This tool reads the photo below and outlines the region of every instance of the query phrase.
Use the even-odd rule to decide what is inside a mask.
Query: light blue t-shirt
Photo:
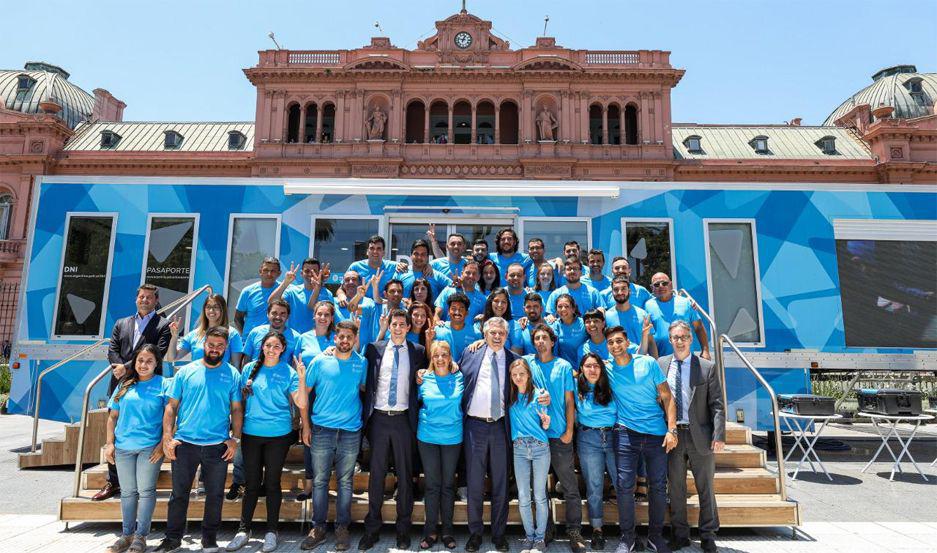
[[[600,293],[606,289],[610,288],[611,284],[611,280],[607,276],[603,274],[601,280],[595,280],[590,276],[585,276],[581,277],[581,282],[584,284],[590,285]]]
[[[511,424],[511,435],[512,441],[520,437],[530,437],[548,443],[547,431],[542,428],[539,412],[547,408],[538,404],[538,400],[541,394],[535,391],[531,394],[519,394],[517,401],[510,406],[509,413]],[[554,401],[551,397],[551,406]],[[551,418],[551,428],[553,423]]]
[[[313,309],[309,307],[309,301],[312,295],[313,290],[308,290],[303,284],[290,286],[282,295],[282,299],[288,303],[290,307],[290,314],[287,325],[302,335],[315,327],[314,313]],[[324,301],[333,301],[333,294],[324,285],[321,289],[315,302]]]
[[[526,316],[526,313],[524,309],[525,301],[528,292],[525,288],[521,293],[515,295],[509,290],[508,296],[510,301],[512,318],[513,320],[517,320]]]
[[[205,335],[198,336],[198,330],[194,329],[181,338],[178,347],[190,353],[190,361],[196,361],[204,358],[204,351]],[[243,340],[241,334],[233,327],[228,327],[228,344],[222,359],[224,363],[230,362],[231,353],[243,353]]]
[[[422,271],[418,272],[411,269],[407,273],[395,275],[397,279],[403,281],[403,296],[409,298],[411,293],[414,281],[421,278],[426,279],[430,284],[431,291],[434,298],[440,294],[443,290],[451,284],[451,279],[441,272],[433,270],[425,272]]]
[[[693,328],[694,323],[701,318],[688,299],[674,294],[669,302],[663,302],[656,298],[652,298],[645,304],[645,308],[654,326],[654,339],[656,343],[659,357],[674,353],[669,340],[669,325],[676,320],[686,321]],[[700,345],[695,332],[690,332],[693,338],[692,351],[700,351]]]
[[[359,343],[358,351],[363,351],[365,346],[373,341],[374,337],[376,312],[376,305],[374,301],[366,297],[361,299],[358,306],[361,310],[361,314],[358,319],[359,329],[358,333]],[[351,319],[351,313],[347,307],[340,307],[335,300],[335,323]]]
[[[463,374],[459,372],[439,377],[435,372],[429,372],[423,376],[423,380],[418,390],[418,396],[422,403],[420,407],[417,436],[418,440],[426,443],[442,445],[453,445],[462,443],[463,427],[461,423],[463,416],[461,401],[464,390]]]
[[[447,299],[456,292],[464,293],[469,299],[470,304],[466,320],[473,321],[476,316],[483,313],[487,297],[477,287],[472,291],[466,294],[465,289],[448,286],[435,298],[435,306],[441,309],[442,313],[441,318],[444,322],[449,320],[448,307]]]
[[[627,337],[632,344],[640,344],[642,337],[644,320],[647,315],[646,311],[637,306],[631,305],[629,310],[622,312],[613,307],[609,308],[605,312],[606,327],[610,328],[614,326],[622,326],[626,332]]]
[[[242,290],[236,305],[236,310],[245,312],[245,317],[242,332],[246,336],[254,327],[267,323],[267,318],[266,314],[268,305],[268,299],[279,284],[274,283],[271,287],[262,287],[260,280],[247,286]]]
[[[173,380],[159,375],[155,375],[149,380],[132,385],[118,401],[114,399],[122,386],[117,387],[112,394],[107,406],[111,410],[119,412],[115,433],[115,447],[122,450],[131,451],[152,447],[160,443],[162,436],[162,420],[166,399],[166,389]]]
[[[353,351],[348,359],[342,360],[337,357],[321,354],[312,358],[307,355],[303,355],[303,361],[307,368],[306,374],[307,388],[317,393],[311,410],[311,420],[313,424],[332,429],[338,429],[353,432],[360,430],[362,425],[362,407],[360,397],[360,388],[365,385],[367,363],[364,357]]]
[[[597,344],[593,342],[591,338],[587,338],[584,343],[580,346],[577,363],[575,367],[578,371],[579,364],[584,356],[589,353],[594,353],[600,356],[600,358],[604,360],[609,358],[609,354],[607,345],[607,341],[603,338],[601,342]]]
[[[636,432],[660,436],[667,433],[666,414],[658,402],[658,385],[666,382],[666,376],[660,368],[656,360],[649,356],[635,355],[629,365],[621,366],[611,361],[606,368],[611,385],[617,413],[617,422]]]
[[[272,367],[262,366],[252,381],[252,393],[244,398],[246,406],[244,417],[243,432],[252,436],[269,437],[277,437],[289,434],[292,428],[291,406],[289,396],[298,389],[299,385],[297,372],[290,366],[282,361]],[[244,365],[241,375],[241,388],[245,388],[256,361]]]
[[[583,397],[576,393],[577,420],[580,425],[595,428],[605,428],[612,427],[616,424],[617,418],[617,409],[615,400],[613,399],[606,405],[599,404],[595,401],[594,392],[594,385],[589,384],[589,392]]]
[[[243,354],[247,361],[255,360],[262,351],[262,340],[270,331],[270,324],[264,324],[253,329],[247,336],[244,341],[244,348]],[[286,340],[286,347],[279,359],[292,363],[293,356],[299,352],[298,348],[300,341],[300,334],[288,327],[281,330]]]
[[[352,263],[347,270],[357,272],[361,279],[361,284],[368,285],[371,277],[375,274],[377,270],[370,267],[367,259],[363,259]],[[382,259],[380,268],[383,273],[378,285],[378,290],[382,298],[383,296],[384,285],[394,278],[396,270],[396,262],[386,259]],[[370,286],[367,291],[370,293]]]
[[[631,282],[629,285],[630,294],[629,301],[632,305],[643,309],[647,301],[653,298],[652,294],[644,287]],[[600,292],[602,302],[607,309],[614,309],[616,304],[613,294],[611,286]]]
[[[453,359],[457,361],[462,357],[463,352],[467,346],[481,338],[480,334],[477,333],[473,324],[465,324],[461,330],[452,329],[450,321],[443,324],[436,327],[436,339],[449,343]]]
[[[558,350],[559,356],[566,360],[569,364],[578,366],[579,347],[589,338],[581,317],[576,317],[571,324],[566,324],[561,319],[557,319],[552,325],[557,336]]]
[[[514,263],[518,263],[523,266],[525,274],[527,274],[532,264],[530,257],[526,254],[520,252],[516,252],[509,256],[504,256],[499,253],[489,253],[489,258],[498,266],[501,279],[500,286],[504,287],[507,286],[506,276],[508,268]]]
[[[217,445],[228,439],[230,435],[230,408],[232,402],[241,401],[240,374],[232,365],[225,363],[213,368],[206,367],[202,359],[188,364],[181,368],[171,380],[172,384],[168,389],[168,397],[179,401],[175,439],[196,445]]]
[[[322,352],[334,343],[334,333],[321,336],[316,335],[315,328],[309,331],[300,335],[300,337],[296,353],[299,354],[309,354],[313,357]]]
[[[602,306],[599,294],[596,290],[587,284],[581,283],[577,289],[572,289],[565,285],[560,287],[553,291],[547,301],[546,312],[552,314],[556,314],[556,303],[559,297],[564,294],[572,295],[581,316],[588,311]]]
[[[441,273],[451,279],[454,274],[461,275],[466,263],[466,259],[462,258],[456,263],[454,264],[446,257],[433,259],[430,263],[433,269]]]
[[[575,392],[575,382],[573,376],[573,368],[568,362],[561,358],[555,357],[549,362],[545,363],[539,360],[536,355],[524,356],[531,367],[535,385],[546,388],[551,398],[547,413],[551,416],[550,427],[547,431],[548,438],[559,438],[566,430],[566,392]]]
[[[546,322],[541,319],[541,321],[534,323],[528,322],[525,328],[521,329],[519,324],[518,327],[518,340],[515,346],[521,348],[523,355],[527,355],[536,354],[536,349],[532,340],[532,331],[538,324],[542,323],[546,324]],[[558,349],[554,347],[554,353],[557,353]],[[555,324],[550,327],[555,329]]]

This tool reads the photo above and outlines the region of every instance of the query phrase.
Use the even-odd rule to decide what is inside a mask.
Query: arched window
[[[318,113],[318,107],[316,103],[310,103],[306,105],[306,109],[303,134],[303,142],[308,143],[318,142],[320,138],[316,137],[316,132]]]
[[[499,113],[499,118],[500,144],[518,144],[519,134],[519,114],[518,105],[514,102],[510,100],[506,100],[501,103]]]
[[[608,137],[609,143],[618,145],[622,144],[621,127],[621,112],[619,106],[615,104],[611,104],[608,108],[607,113],[607,119]]]
[[[414,100],[407,105],[406,114],[406,120],[405,139],[406,143],[423,143],[425,140],[424,134],[425,120],[425,104],[420,100]]]
[[[288,119],[287,126],[287,132],[286,141],[290,143],[299,142],[300,136],[300,125],[301,109],[299,105],[294,103],[289,106],[287,112]]]
[[[466,101],[460,101],[454,104],[453,113],[453,142],[456,144],[471,144],[471,105]]]
[[[12,211],[13,197],[9,194],[2,194],[0,197],[0,240],[6,240],[9,238],[9,234],[12,217]]]
[[[441,100],[437,100],[431,104],[430,111],[430,138],[432,143],[444,143],[448,142],[448,106],[446,102]]]
[[[322,109],[322,117],[321,136],[317,138],[317,141],[324,143],[332,143],[335,130],[335,114],[336,112],[334,104],[330,103],[325,103]]]
[[[603,111],[601,106],[597,104],[592,104],[589,109],[589,130],[590,144],[598,145],[602,144],[602,123]]]
[[[631,145],[637,145],[639,133],[638,130],[638,122],[637,107],[633,104],[628,104],[625,108],[625,143]]]
[[[476,142],[479,144],[494,144],[494,137],[495,115],[494,106],[492,102],[486,100],[479,103],[476,108]]]

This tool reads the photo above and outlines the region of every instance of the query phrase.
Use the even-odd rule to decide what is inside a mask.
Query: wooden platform
[[[78,448],[79,423],[73,423],[65,426],[65,431],[64,435],[41,441],[41,448],[34,452],[19,453],[18,458],[18,469],[41,467],[68,466],[74,467]],[[107,409],[95,409],[89,411],[83,456],[83,463],[88,464],[98,462],[101,449],[105,443],[106,433]]]

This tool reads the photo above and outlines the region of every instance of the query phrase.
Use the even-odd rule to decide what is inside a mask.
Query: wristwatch
[[[231,440],[232,439],[237,443],[235,444],[240,445],[241,443],[241,438],[237,438],[233,436],[231,436]]]
[[[678,432],[677,428],[673,428],[668,430],[668,433],[672,434],[674,437],[678,437]]]

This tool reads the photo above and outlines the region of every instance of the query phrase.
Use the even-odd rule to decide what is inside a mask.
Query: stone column
[[[400,90],[392,90],[390,104],[388,111],[388,126],[386,130],[388,142],[394,139],[401,140],[401,126],[400,107],[402,103],[400,100]]]
[[[625,130],[625,104],[620,105],[619,118],[619,136],[620,144],[624,145],[627,134]]]
[[[608,106],[603,104],[602,109],[602,142],[605,146],[609,144],[608,119]]]
[[[258,120],[263,123],[259,134],[259,138],[269,140],[273,139],[273,127],[276,114],[273,102],[273,95],[271,91],[265,90],[263,94],[261,110],[258,113]]]
[[[333,124],[333,134],[332,141],[334,142],[345,139],[345,90],[338,90],[336,93],[336,97],[335,120]]]
[[[285,110],[285,97],[286,93],[282,91],[275,91],[274,96],[273,137],[280,142],[285,142],[285,135],[284,128],[288,115]]]
[[[568,140],[572,137],[570,135],[571,125],[571,109],[570,104],[569,91],[565,90],[560,92],[560,114],[558,118],[560,122],[560,127],[557,138],[559,140]]]
[[[495,120],[494,125],[494,144],[500,144],[500,101],[497,101],[494,107]]]
[[[531,114],[532,110],[532,100],[533,92],[525,90],[523,96],[520,108],[521,110],[520,117],[519,142],[523,143],[529,140],[535,140],[536,136],[531,136],[532,126]]]
[[[362,90],[356,90],[355,93],[352,122],[352,138],[357,139],[367,139],[367,136],[364,131],[365,110],[364,101],[365,92]]]
[[[589,92],[580,92],[579,95],[580,113],[579,122],[579,133],[580,131],[579,140],[580,142],[585,141],[586,143],[590,142],[591,137],[589,135]]]
[[[471,107],[471,126],[470,143],[475,144],[477,140],[477,104],[473,103]]]
[[[448,119],[447,140],[448,144],[454,144],[454,109],[453,105],[450,100],[448,103]]]
[[[638,118],[640,122],[638,130],[638,140],[639,144],[643,144],[646,141],[650,141],[652,135],[649,128],[650,123],[649,114],[649,93],[643,91],[640,96],[640,113]]]
[[[317,112],[315,134],[313,142],[320,143],[322,139],[323,126],[324,112],[324,106],[321,102],[317,102]]]
[[[424,103],[424,122],[423,143],[431,143],[430,128],[430,105]]]
[[[662,117],[662,107],[661,94],[658,92],[653,92],[653,102],[654,112],[652,115],[654,122],[654,142],[663,141],[663,125],[665,121]]]
[[[305,130],[306,112],[307,106],[304,100],[300,105],[300,113],[298,129],[297,143],[305,143],[306,139],[305,134]]]

